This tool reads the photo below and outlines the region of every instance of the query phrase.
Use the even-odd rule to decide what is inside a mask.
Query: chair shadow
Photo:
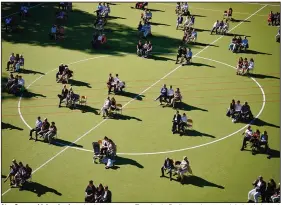
[[[216,47],[220,47],[218,46],[213,44],[209,44],[198,42],[193,42],[195,43],[191,42],[190,43],[190,44],[198,46],[202,46],[207,47],[205,46]]]
[[[55,139],[53,140],[52,145],[60,147],[66,147],[64,146],[74,147],[83,148],[83,146],[81,145],[76,144],[62,139],[56,138],[58,139]],[[44,143],[48,143],[47,141],[41,140],[37,140],[40,142]]]
[[[236,19],[232,19],[231,22],[236,22],[237,23],[244,22],[248,22],[248,23],[252,21],[246,20],[242,20]]]
[[[93,88],[89,85],[91,84],[85,82],[72,79],[69,79],[69,84],[72,86],[78,86],[79,87],[84,86],[89,88]]]
[[[124,91],[120,93],[115,94],[118,95],[131,98],[137,98],[135,99],[141,101],[144,99],[142,98],[146,96],[144,95],[140,95],[138,94],[125,91]]]
[[[115,16],[108,16],[109,21],[110,20],[121,19],[127,19],[127,18]]]
[[[2,178],[7,178],[7,176],[6,175],[2,175],[1,173],[1,178],[4,179]]]
[[[2,128],[0,129],[7,129],[14,130],[12,129],[23,131],[21,130],[25,130],[24,129],[13,125],[9,123],[7,123],[1,122],[1,126]]]
[[[132,120],[133,119],[139,121],[143,121],[139,118],[130,116],[122,114],[117,113],[111,118],[108,119],[121,120]]]
[[[44,75],[46,74],[38,71],[25,69],[20,69],[18,73],[21,74],[35,74],[33,75],[37,74]]]
[[[34,193],[37,194],[38,197],[40,197],[45,194],[49,192],[49,193],[53,193],[59,196],[62,196],[62,194],[56,190],[52,188],[48,187],[36,182],[26,182],[22,187],[20,190],[23,191],[29,191]]]
[[[273,76],[261,74],[256,74],[252,73],[251,75],[250,73],[250,77],[262,79],[268,78],[271,79],[278,79],[279,81],[280,77]]]
[[[22,98],[34,98],[35,97],[36,98],[41,97],[46,98],[46,96],[42,94],[35,93],[28,91],[27,91],[23,93]]]
[[[136,161],[132,159],[118,156],[116,158],[116,162],[113,164],[118,165],[130,165],[135,166],[139,168],[143,168],[145,167]]]
[[[156,61],[176,61],[173,59],[161,56],[151,55],[151,57],[150,55],[148,59],[152,59]]]
[[[240,34],[230,33],[225,34],[228,36],[232,36],[233,37],[234,36],[238,37],[236,36],[240,37],[239,36],[241,37],[244,36],[242,37],[246,36],[248,38],[252,36]]]
[[[225,187],[211,182],[204,179],[198,176],[191,175],[193,176],[186,176],[184,179],[184,184],[187,185],[191,185],[199,187],[213,187],[221,189],[225,189]]]
[[[193,14],[192,16],[197,17],[208,17],[206,16],[197,14]]]
[[[178,102],[176,105],[176,109],[186,111],[198,110],[206,112],[208,112],[208,110],[201,108],[186,104],[185,102]]]
[[[211,32],[210,29],[206,30],[208,29],[204,29],[196,28],[194,29],[198,32]]]
[[[261,52],[248,49],[245,51],[240,52],[243,53],[256,55],[258,54],[265,55],[271,55],[273,54]]]
[[[170,26],[172,25],[161,23],[152,22],[149,24],[156,26]]]
[[[197,63],[193,62],[192,61],[191,66],[195,66],[199,67],[204,66],[212,68],[217,68],[214,66],[202,63]]]
[[[76,108],[74,108],[82,111],[82,113],[94,113],[96,115],[100,114],[99,113],[99,109],[91,107],[87,105],[76,105]]]
[[[265,147],[261,147],[259,151],[254,153],[253,155],[268,155],[267,157],[268,159],[275,158],[280,158],[280,151],[278,150],[273,149],[269,148],[269,153],[266,153],[265,149],[263,148]],[[244,151],[252,152],[252,148],[245,148]]]
[[[152,12],[164,12],[166,11],[155,9],[149,9],[148,7],[148,11],[149,10]],[[132,9],[136,9],[136,8],[131,6],[130,8]],[[138,9],[136,10],[140,10],[142,9]]]
[[[216,138],[215,136],[205,133],[200,132],[196,130],[189,130],[189,129],[185,131],[187,132],[183,134],[184,136],[197,137],[197,136],[204,137]]]
[[[281,128],[280,127],[279,125],[272,124],[264,121],[258,118],[256,119],[250,124],[255,125],[259,127],[266,126],[277,128]]]

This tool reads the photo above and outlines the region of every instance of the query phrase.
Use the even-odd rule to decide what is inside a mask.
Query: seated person
[[[78,102],[80,98],[80,97],[79,95],[74,93],[72,87],[70,87],[67,97],[67,106],[71,108],[71,109],[76,107],[76,102]]]
[[[253,115],[251,111],[250,107],[246,101],[245,103],[241,108],[241,117],[244,119],[248,119],[252,120],[253,119]]]
[[[116,93],[123,92],[123,90],[125,87],[125,82],[119,81],[117,81],[115,87],[114,92]]]
[[[137,45],[137,54],[138,56],[142,56],[143,54],[143,46],[141,41],[139,39],[139,41]]]
[[[51,125],[48,130],[45,134],[44,136],[44,140],[49,142],[50,145],[51,143],[53,138],[57,133],[57,129],[55,125],[55,122],[51,122]]]
[[[55,39],[56,41],[57,37],[57,26],[55,25],[53,25],[51,29],[51,31],[49,35],[51,39]]]
[[[62,64],[61,64],[58,69],[58,72],[56,74],[56,81],[58,81],[59,77],[59,76],[63,75],[65,68],[66,67]]]
[[[177,111],[175,115],[173,117],[172,123],[173,121],[172,130],[173,134],[175,134],[178,130],[179,132],[179,127],[181,120],[181,114],[180,116],[179,111]]]
[[[116,109],[116,101],[114,97],[112,97],[111,100],[110,107],[110,111],[115,111]]]
[[[111,105],[111,102],[109,96],[105,101],[103,107],[102,106],[101,111],[103,115],[103,117],[107,117],[108,115],[108,111]]]
[[[13,65],[15,62],[16,58],[14,54],[15,53],[12,53],[9,58],[9,59],[7,63],[7,70],[9,70],[11,65]]]
[[[151,35],[151,25],[148,21],[148,23],[144,24],[142,28],[143,35],[145,38],[149,35]]]
[[[246,143],[251,140],[253,136],[253,132],[250,125],[249,127],[248,125],[248,127],[245,132],[242,133],[242,135],[244,135],[243,141],[242,145],[241,150],[242,151],[245,149],[247,144]]]
[[[232,40],[229,46],[229,50],[234,51],[235,46],[237,42],[237,38],[235,35],[232,39]]]
[[[177,30],[179,26],[182,25],[183,21],[183,19],[182,15],[180,15],[177,17],[177,21],[176,28]]]
[[[187,121],[188,119],[185,113],[184,112],[181,118],[180,125],[179,123],[180,130],[182,130],[183,131],[185,126],[187,126]]]
[[[186,23],[186,27],[189,28],[193,27],[195,23],[195,17],[192,15],[190,18],[189,22],[188,23],[187,25]]]
[[[178,179],[182,180],[181,181],[182,184],[184,179],[184,175],[187,171],[188,173],[189,168],[190,164],[189,166],[189,162],[187,158],[188,157],[184,157],[182,161],[178,170],[177,169]]]
[[[217,35],[219,26],[219,20],[217,20],[213,25],[213,27],[211,31],[211,36],[214,31],[215,31]]]
[[[20,63],[21,62],[17,61],[14,67],[14,71],[17,72],[21,71],[20,70]]]
[[[15,175],[16,175],[19,169],[19,165],[14,158],[12,161],[12,165],[10,165],[10,172],[4,181],[4,184],[9,178],[10,180],[10,184],[11,186],[14,182]]]
[[[223,20],[222,19],[219,23],[218,28],[218,33],[222,33],[222,31],[224,24]]]
[[[152,43],[149,41],[147,45],[145,50],[144,51],[144,56],[146,59],[149,55],[150,57],[150,55],[152,51]]]
[[[66,20],[67,18],[67,13],[63,11],[59,11],[56,16],[57,19],[62,20]]]
[[[10,87],[8,87],[8,93],[16,94],[18,90],[18,75],[16,75],[14,79],[15,80],[11,80],[10,85]]]
[[[262,176],[259,176],[257,180],[256,180],[251,184],[255,187],[250,191],[249,190],[248,197],[248,202],[251,202],[251,199],[254,198],[254,202],[257,203],[258,203],[259,196],[262,196],[264,193],[266,189],[266,182],[264,181]]]
[[[64,83],[68,83],[68,81],[73,75],[73,71],[70,70],[66,64],[63,72],[63,73],[57,81],[58,83],[60,82]]]
[[[186,64],[189,64],[191,61],[193,54],[190,47],[189,49],[188,47],[188,51],[185,58],[186,60]]]
[[[161,171],[162,175],[159,177],[164,177],[164,172],[165,170],[169,171],[166,173],[169,174],[170,182],[172,179],[172,171],[174,168],[173,160],[168,158],[166,158],[162,167],[161,166]]]
[[[57,30],[57,38],[59,39],[63,39],[65,35],[65,30],[63,26],[59,26]]]
[[[274,15],[272,11],[271,11],[268,16],[267,22],[268,20],[268,25],[273,25]]]
[[[190,15],[190,13],[188,9],[189,5],[188,7],[188,2],[187,4],[186,2],[182,4],[181,9],[183,14],[186,15]]]
[[[24,5],[22,5],[20,9],[20,14],[23,19],[24,17],[28,16],[29,13],[28,12],[29,9],[28,6]]]
[[[242,104],[241,106],[239,99],[235,105],[235,110],[233,114],[233,118],[235,118],[231,121],[235,123],[236,122],[240,119],[241,115]]]
[[[197,38],[197,32],[194,28],[191,34],[191,38],[190,36],[189,41],[196,42]]]
[[[160,91],[160,95],[155,99],[156,102],[159,98],[160,100],[160,104],[161,106],[163,101],[167,101],[167,91],[166,84],[164,84]]]
[[[236,74],[238,75],[242,73],[243,67],[243,59],[244,58],[240,57],[237,64]]]
[[[254,69],[254,61],[252,57],[249,62],[248,67],[246,70],[246,73],[248,73]]]
[[[174,94],[174,98],[172,100],[172,105],[174,109],[175,107],[175,103],[179,101],[181,102],[182,98],[182,96],[180,92],[180,90],[181,89],[177,88]]]
[[[172,100],[174,97],[174,91],[172,87],[172,85],[170,85],[170,87],[168,91],[167,92],[168,103],[171,104]]]
[[[242,66],[242,74],[241,72],[242,75],[246,74],[247,68],[248,70],[249,63],[247,59],[248,58],[244,58]]]
[[[242,44],[241,45],[244,50],[248,49],[249,47],[249,45],[247,37],[245,36],[243,40],[242,39]]]
[[[116,155],[116,146],[114,142],[110,139],[108,139],[108,149],[106,154],[108,155],[106,156],[112,159],[114,159],[114,158]]]
[[[101,201],[104,191],[104,188],[102,184],[99,184],[99,185],[96,190],[95,195],[95,202],[98,203]]]
[[[277,35],[275,36],[276,42],[280,42],[280,29],[279,27]]]
[[[23,55],[20,55],[19,61],[20,65],[20,66],[24,66],[24,59]]]
[[[12,73],[11,72],[9,79],[8,77],[8,81],[5,86],[5,87],[8,91],[10,88],[14,83],[15,79]]]
[[[233,98],[232,102],[231,102],[226,115],[229,117],[232,117],[235,111],[235,101]]]
[[[260,134],[260,132],[257,128],[256,132],[254,132],[251,139],[250,140],[250,141],[252,144],[251,148],[252,146],[252,152],[253,152],[257,151],[255,150],[259,148]]]
[[[268,153],[269,153],[268,138],[268,136],[267,131],[264,131],[264,132],[261,136],[260,138],[259,145],[262,146],[264,145],[265,147],[265,152]]]
[[[181,58],[182,58],[183,54],[183,48],[180,46],[179,46],[177,54],[176,63],[175,64],[179,63],[178,62],[178,59]]]
[[[108,149],[108,137],[107,139],[106,135],[102,141],[102,144],[100,152],[101,155],[106,155],[106,153]]]
[[[223,34],[225,35],[228,31],[229,29],[229,25],[228,20],[226,20],[223,26],[222,33]]]
[[[233,52],[240,52],[242,44],[242,38],[239,36],[236,41],[236,43],[235,43],[233,48]]]
[[[271,197],[271,201],[274,203],[280,203],[280,184],[279,182],[277,189],[276,188],[275,192]]]
[[[28,166],[30,165],[26,164],[25,169],[25,175],[23,176],[25,180],[29,179],[31,177],[32,173],[32,168]]]
[[[43,135],[49,131],[50,124],[49,123],[47,119],[48,118],[45,118],[42,124],[41,130],[37,133],[35,135],[35,141],[37,141],[37,135],[43,136]]]
[[[64,85],[62,91],[60,95],[58,95],[59,99],[60,99],[59,104],[59,109],[61,106],[62,101],[67,99],[68,94],[68,90],[66,86],[67,85]],[[67,101],[66,104],[68,104]]]

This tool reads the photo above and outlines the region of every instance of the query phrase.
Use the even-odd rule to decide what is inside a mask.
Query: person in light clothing
[[[174,91],[172,87],[172,85],[170,85],[170,87],[167,93],[168,99],[169,105],[174,97]]]
[[[178,180],[179,178],[182,184],[183,184],[184,180],[184,174],[189,171],[192,173],[191,168],[190,170],[190,165],[187,157],[185,156],[181,162],[180,166],[177,172],[178,176]]]
[[[211,36],[214,31],[216,32],[216,35],[219,27],[219,20],[218,20],[214,23],[213,27],[211,31]]]
[[[181,118],[180,125],[180,130],[183,130],[183,127],[186,126],[187,126],[187,121],[188,119],[185,113],[184,112]]]
[[[32,137],[32,133],[35,132],[36,132],[36,136],[37,134],[41,129],[42,125],[41,117],[39,115],[35,123],[35,128],[31,129],[30,131],[30,135],[28,136],[30,136],[29,140],[34,139]]]
[[[244,135],[243,141],[241,149],[242,152],[246,146],[246,142],[251,140],[251,139],[253,136],[253,132],[251,128],[251,126],[247,126],[249,127],[245,130],[246,131],[241,134]]]
[[[110,97],[108,97],[105,101],[103,107],[102,106],[101,111],[103,115],[103,117],[106,117],[108,114],[108,110],[110,106]]]
[[[254,198],[254,202],[257,203],[258,203],[258,198],[263,194],[264,194],[266,187],[266,182],[264,181],[262,176],[259,176],[257,180],[256,180],[252,183],[254,187],[255,188],[250,191],[249,190],[248,197],[248,202],[251,202],[251,199]]]

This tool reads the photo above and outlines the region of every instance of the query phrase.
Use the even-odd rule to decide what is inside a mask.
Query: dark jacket
[[[61,94],[63,98],[66,98],[68,94],[68,89],[62,89],[62,90]]]
[[[181,115],[179,114],[178,113],[177,119],[177,123],[180,123],[181,119]],[[174,123],[175,117],[176,119],[176,114],[175,114],[172,120]]]
[[[102,199],[104,203],[111,203],[112,201],[112,194],[110,190],[109,191],[108,189],[107,194],[105,198],[103,197]]]
[[[255,187],[257,192],[259,192],[263,194],[265,192],[266,188],[266,182],[262,180],[261,179],[261,184],[259,188],[257,185],[259,181],[258,178],[253,184]]]
[[[164,165],[162,165],[166,168],[170,168],[173,169],[174,168],[173,161],[172,159],[167,159],[164,161]]]

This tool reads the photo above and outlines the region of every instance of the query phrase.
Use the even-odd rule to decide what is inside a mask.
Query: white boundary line
[[[139,153],[116,153],[119,155],[135,156],[148,155],[154,155],[163,154],[172,153],[189,150],[205,146],[215,143],[228,138],[240,132],[245,129],[245,128],[251,124],[260,116],[264,109],[266,101],[265,93],[262,87],[258,82],[257,80],[251,77],[252,80],[257,84],[261,91],[263,99],[263,103],[261,108],[259,112],[255,118],[248,124],[236,131],[226,136],[219,139],[215,140],[214,141],[199,145],[185,148],[174,150],[157,152]],[[233,66],[220,61],[215,60],[198,56],[196,57],[199,58],[215,62],[235,69],[237,68]],[[74,147],[70,147],[70,148],[79,150],[84,151],[91,152],[95,152],[92,150],[90,150],[82,148]],[[66,146],[63,144],[59,143],[58,144]]]
[[[182,65],[178,66],[174,69],[161,78],[139,94],[134,98],[127,102],[123,107],[127,107],[126,106],[148,90],[150,89],[159,82],[177,70],[181,67],[181,66]],[[69,148],[69,146],[67,146],[51,158],[44,163],[39,167],[32,172],[32,174],[36,173],[37,171],[46,165]],[[71,143],[75,143],[77,142],[89,133],[98,127],[106,121],[108,119],[105,119],[103,120],[88,131],[84,134],[78,138],[73,142]],[[238,24],[232,28],[229,32],[233,30],[243,23],[243,22],[247,20],[256,14],[267,6],[268,5],[265,5]],[[205,50],[210,47],[210,45],[215,43],[222,38],[223,38],[223,35],[212,42],[207,46],[194,55],[195,58],[197,55]],[[19,113],[21,117],[22,120],[23,118],[20,112],[20,102],[21,98],[20,98],[18,106]],[[11,188],[10,188],[1,195],[3,196],[11,190]],[[41,76],[35,80],[35,82],[41,78],[44,76]],[[34,82],[29,85],[29,87],[34,83]],[[72,63],[73,64],[77,62]]]
[[[1,17],[1,19],[9,17],[20,13],[18,12],[14,12],[16,13],[13,13],[3,17]],[[28,9],[31,9],[39,6],[45,4],[45,2],[43,3],[41,3],[31,7]],[[4,3],[9,3],[7,2],[1,2]]]

